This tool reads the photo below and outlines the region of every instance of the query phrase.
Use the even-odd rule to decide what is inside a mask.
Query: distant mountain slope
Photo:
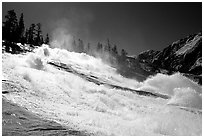
[[[187,37],[174,42],[170,45],[161,51],[148,50],[141,53],[136,57],[136,60],[139,60],[140,65],[142,69],[148,72],[154,73],[158,73],[158,72],[162,73],[171,74],[175,72],[180,72],[184,74],[186,76],[193,79],[201,84],[202,82],[202,33],[200,32],[197,34],[191,35]]]

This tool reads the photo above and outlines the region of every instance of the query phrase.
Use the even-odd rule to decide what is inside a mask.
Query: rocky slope
[[[196,81],[200,84],[202,84],[202,33],[200,32],[197,34],[191,35],[187,37],[174,42],[170,45],[161,51],[148,50],[141,53],[137,56],[135,60],[139,60],[140,67],[144,70],[148,72],[151,72],[152,74],[157,73],[174,74],[172,73],[178,72],[182,73],[186,76]]]

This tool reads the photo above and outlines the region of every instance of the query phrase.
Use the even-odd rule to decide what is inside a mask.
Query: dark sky
[[[174,3],[140,3],[136,2],[132,3],[128,2],[124,3],[120,2],[112,3],[68,3],[70,2],[62,3],[30,3],[32,2],[24,3],[20,2],[16,3],[6,2],[8,3],[2,2],[2,13],[3,21],[7,11],[13,9],[16,11],[18,18],[23,11],[26,26],[28,26],[32,23],[36,23],[40,22],[42,25],[43,33],[46,34],[47,32],[51,35],[53,30],[58,27],[66,28],[68,32],[77,38],[79,37],[86,42],[90,41],[93,46],[98,42],[105,42],[108,37],[112,44],[116,44],[119,49],[124,48],[130,55],[137,54],[145,50],[152,49],[157,50],[161,50],[173,42],[190,34],[196,33],[202,30],[202,3],[200,2],[189,3],[185,2],[181,3],[176,2]]]

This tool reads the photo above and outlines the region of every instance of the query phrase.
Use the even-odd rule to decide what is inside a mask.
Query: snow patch
[[[176,50],[176,55],[182,55],[186,53],[191,51],[194,47],[198,41],[200,41],[202,37],[197,35],[196,37],[195,35],[195,38],[186,44],[177,51]]]

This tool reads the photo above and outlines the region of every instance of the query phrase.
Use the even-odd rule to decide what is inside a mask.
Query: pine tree
[[[43,44],[44,43],[44,39],[42,35],[41,40],[41,44]]]
[[[3,21],[3,26],[2,30],[3,34],[3,39],[4,39],[11,42],[17,42],[18,40],[18,36],[17,31],[18,25],[17,18],[16,14],[14,10],[10,10],[5,17],[6,21],[4,23]]]
[[[127,54],[128,54],[123,48],[121,51],[121,54],[119,58],[119,62],[124,65],[128,62],[126,62]]]
[[[110,54],[111,49],[111,45],[109,39],[107,39],[107,43],[104,48],[104,52],[109,52]]]
[[[81,53],[84,52],[84,44],[82,40],[80,38],[78,41],[78,48],[77,52]]]
[[[115,58],[118,54],[117,47],[115,44],[114,47],[112,49],[111,53]]]
[[[75,37],[73,37],[72,46],[72,50],[75,51],[76,51],[77,47]]]
[[[39,23],[35,26],[37,27],[36,32],[35,45],[39,45],[37,46],[42,45],[43,41],[42,42],[42,37],[41,24]]]
[[[121,57],[126,57],[128,53],[123,49],[121,51]]]
[[[103,46],[102,45],[100,42],[98,42],[96,51],[99,53],[102,53]]]
[[[90,43],[88,42],[85,52],[88,54],[90,53]]]
[[[35,24],[31,24],[31,25],[28,31],[29,36],[28,37],[28,43],[34,45],[35,45],[36,32],[35,31]]]
[[[25,34],[25,43],[26,43],[30,42],[28,41],[29,37],[29,31],[30,30],[26,29]]]
[[[49,44],[49,36],[47,32],[45,40],[45,44]]]
[[[25,43],[25,39],[24,34],[25,30],[24,21],[24,17],[22,12],[21,14],[18,25],[18,30],[19,38],[19,42],[24,43]]]
[[[107,39],[107,42],[108,52],[111,52],[111,45],[109,39]]]

